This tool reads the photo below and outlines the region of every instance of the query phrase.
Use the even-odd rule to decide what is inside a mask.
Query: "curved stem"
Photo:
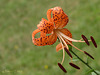
[[[87,63],[80,58],[77,54],[72,51],[73,50],[69,48],[70,52],[72,53],[82,62],[88,67],[93,70],[94,73],[98,75],[100,75],[89,65],[87,64],[89,63]]]

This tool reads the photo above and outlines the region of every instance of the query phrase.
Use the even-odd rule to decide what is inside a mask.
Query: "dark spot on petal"
[[[42,36],[40,39],[41,43],[42,41]]]

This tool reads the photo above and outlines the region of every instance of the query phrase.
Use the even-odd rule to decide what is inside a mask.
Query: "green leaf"
[[[90,74],[94,75],[98,75],[96,73],[93,72]]]
[[[73,57],[72,61],[78,61],[80,59],[74,58]]]
[[[93,75],[98,75],[96,73],[92,72],[90,73]],[[95,70],[97,71],[96,72],[100,75],[100,71]]]
[[[92,69],[90,70],[87,72],[86,71],[86,75],[87,75],[92,72],[94,71]]]
[[[89,63],[89,59],[87,55],[87,59],[86,63],[88,64]]]

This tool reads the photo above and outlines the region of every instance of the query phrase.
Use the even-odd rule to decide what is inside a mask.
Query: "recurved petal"
[[[53,20],[55,24],[55,28],[57,29],[58,28],[64,28],[62,27],[66,26],[66,24],[67,24],[69,20],[68,17],[64,12],[61,7],[54,7],[53,9],[52,7]]]
[[[40,46],[51,45],[55,43],[57,39],[57,35],[54,33],[48,36],[44,36],[39,38],[34,38],[37,33],[41,31],[38,29],[34,31],[33,30],[32,36],[32,40],[34,44],[35,45]]]
[[[45,37],[46,35],[46,33],[42,32],[40,33],[40,37]]]
[[[47,21],[46,19],[42,18],[42,19],[38,25],[37,26],[40,31],[45,33],[48,34],[52,32],[54,28],[54,26],[53,22]]]
[[[47,12],[47,17],[48,21],[53,22],[53,18],[51,18],[51,15],[52,9],[48,9]]]
[[[68,29],[64,28],[62,29],[58,29],[58,30],[67,36],[71,38],[72,38],[72,34],[71,33]],[[72,44],[72,41],[68,41],[71,42]],[[68,44],[70,43],[65,42]]]
[[[62,49],[62,46],[60,42],[56,47],[56,50],[57,52]]]
[[[57,39],[57,35],[54,33],[50,35],[49,35],[47,39],[47,45],[51,45],[55,43]]]

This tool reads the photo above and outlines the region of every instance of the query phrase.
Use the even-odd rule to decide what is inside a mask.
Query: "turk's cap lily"
[[[64,12],[61,7],[56,7],[49,9],[47,12],[47,16],[48,20],[47,20],[43,18],[42,19],[38,25],[37,24],[38,30],[37,28],[34,32],[33,30],[32,36],[32,40],[35,45],[40,46],[51,45],[55,43],[57,39],[58,36],[57,35],[56,31],[59,31],[63,33],[67,36],[71,38],[72,38],[72,35],[68,29],[63,28],[65,25],[66,27],[66,23],[67,24],[69,20],[68,17]],[[57,45],[56,50],[59,51],[60,49],[59,48],[63,49],[61,47],[61,43]],[[40,33],[40,38],[34,38],[35,36],[39,31]],[[45,35],[48,34],[52,34],[48,36]],[[53,16],[52,17],[51,19],[51,12]],[[66,43],[68,44],[67,41]]]
[[[64,53],[65,50],[70,57],[71,58],[71,62],[69,64],[73,67],[77,69],[80,69],[78,66],[72,63],[72,58],[73,58],[70,52],[68,45],[70,45],[76,49],[82,52],[87,55],[91,58],[94,59],[92,56],[93,55],[91,55],[85,51],[82,50],[78,48],[74,45],[73,46],[72,42],[83,42],[83,43],[85,42],[89,47],[89,44],[90,46],[89,41],[93,41],[92,42],[97,49],[97,45],[93,37],[91,35],[90,39],[91,37],[91,40],[89,40],[85,37],[87,36],[82,35],[82,38],[80,40],[76,40],[72,38],[72,34],[71,33],[68,29],[64,28],[67,24],[69,20],[68,17],[64,12],[61,7],[56,7],[49,9],[47,12],[47,19],[49,20],[47,20],[43,18],[42,19],[38,25],[37,26],[38,30],[37,28],[34,32],[33,30],[32,36],[32,40],[34,44],[35,45],[40,46],[51,45],[55,43],[58,37],[60,41],[60,43],[56,46],[56,50],[57,52],[60,51],[62,48],[63,52],[63,58],[61,64],[59,62],[58,65],[65,73],[67,72],[63,66],[62,66],[64,59],[65,55],[65,51]],[[40,32],[40,36],[39,38],[35,38],[35,35]],[[47,34],[51,34],[49,35],[47,37]],[[52,13],[52,18],[51,16]]]

